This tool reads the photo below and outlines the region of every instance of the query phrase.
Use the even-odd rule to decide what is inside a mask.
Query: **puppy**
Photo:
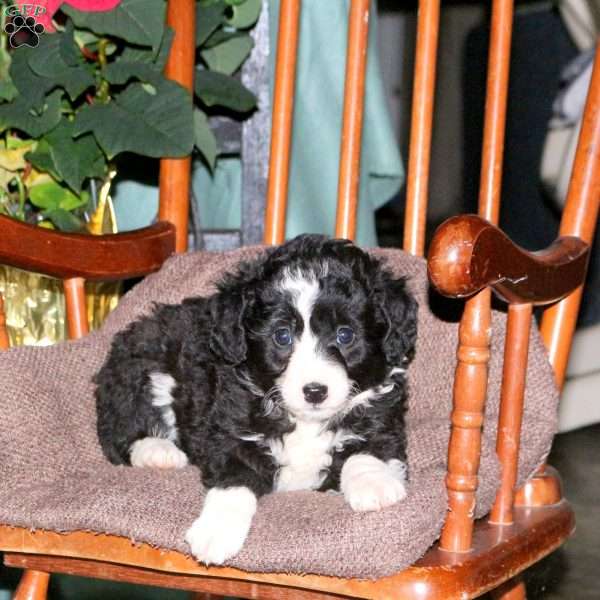
[[[361,511],[378,510],[405,498],[406,448],[404,421],[406,394],[405,370],[414,350],[418,309],[403,280],[394,278],[377,260],[347,241],[307,234],[266,252],[266,256],[240,266],[236,274],[224,276],[214,296],[189,298],[177,305],[159,305],[151,316],[139,319],[115,337],[106,362],[95,377],[99,439],[107,458],[115,464],[177,469],[191,463],[201,469],[204,484],[208,489],[202,511],[185,536],[195,557],[208,564],[220,564],[238,553],[247,537],[259,496],[275,491],[339,489],[353,510]]]

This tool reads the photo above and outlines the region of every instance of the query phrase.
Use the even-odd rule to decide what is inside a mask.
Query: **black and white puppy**
[[[106,455],[113,463],[166,468],[198,465],[208,491],[202,512],[185,535],[192,552],[199,561],[220,565],[243,547],[260,496],[275,491],[339,489],[354,511],[376,510],[404,499],[406,492],[406,446],[404,420],[406,393],[405,370],[414,348],[418,309],[403,280],[394,278],[377,260],[347,241],[306,234],[270,251],[258,260],[241,265],[237,273],[225,276],[214,296],[188,298],[178,305],[158,305],[152,315],[136,321],[115,337],[106,362],[96,376],[99,439]]]

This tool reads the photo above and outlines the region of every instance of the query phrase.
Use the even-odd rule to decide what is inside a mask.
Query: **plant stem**
[[[25,221],[25,210],[24,210],[26,198],[26,193],[25,186],[22,179],[20,174],[17,174],[15,177],[17,184],[19,196],[19,209],[16,215],[20,220]]]
[[[0,49],[6,52],[7,48],[7,42],[8,34],[5,33],[5,27],[7,19],[6,11],[3,5],[0,8]]]
[[[104,77],[104,73],[107,63],[106,49],[109,42],[107,38],[102,38],[98,44],[98,61],[100,68],[100,75],[101,79],[96,96],[97,99],[102,103],[106,103],[110,100],[109,91],[109,82]]]

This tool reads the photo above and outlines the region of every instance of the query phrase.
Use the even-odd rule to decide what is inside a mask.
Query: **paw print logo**
[[[39,43],[39,36],[44,33],[45,28],[41,23],[37,23],[33,17],[24,17],[20,15],[16,15],[11,22],[6,24],[4,30],[9,36],[9,43],[14,49],[24,45],[34,49]]]

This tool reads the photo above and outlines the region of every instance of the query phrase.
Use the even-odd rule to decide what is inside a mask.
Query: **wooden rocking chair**
[[[517,458],[530,323],[533,305],[553,304],[544,314],[541,330],[559,386],[563,382],[600,196],[600,51],[597,56],[568,199],[558,240],[543,252],[531,253],[518,248],[495,227],[498,217],[512,15],[511,0],[494,0],[493,7],[479,215],[452,218],[439,229],[428,252],[431,282],[445,295],[468,298],[460,328],[447,478],[448,512],[441,539],[413,566],[390,577],[370,581],[311,575],[252,573],[225,567],[205,567],[181,553],[161,551],[144,544],[133,546],[128,539],[79,531],[63,534],[0,525],[0,544],[5,564],[26,569],[15,596],[17,600],[45,598],[50,573],[63,573],[191,590],[203,598],[225,596],[280,599],[360,597],[387,599],[412,598],[473,598],[493,589],[496,598],[525,598],[525,588],[518,574],[559,546],[574,531],[574,514],[562,496],[558,474],[547,466],[521,489],[515,490]],[[171,252],[185,250],[189,172],[189,159],[163,159],[161,166],[160,223],[141,231],[96,239],[45,231],[0,218],[0,258],[3,262],[65,279],[70,337],[84,336],[87,329],[83,309],[83,278],[112,280],[155,271]],[[411,254],[423,255],[439,9],[439,0],[420,0],[404,247]],[[283,242],[300,0],[281,0],[265,243]],[[370,0],[351,0],[336,236],[354,238],[368,21]],[[474,522],[473,517],[489,355],[490,298],[492,289],[508,303],[508,324],[497,451],[502,464],[502,483],[490,517]],[[168,75],[191,88],[193,74],[194,0],[169,0],[168,19],[176,34],[167,69]],[[0,323],[0,344],[7,347],[7,341]]]

